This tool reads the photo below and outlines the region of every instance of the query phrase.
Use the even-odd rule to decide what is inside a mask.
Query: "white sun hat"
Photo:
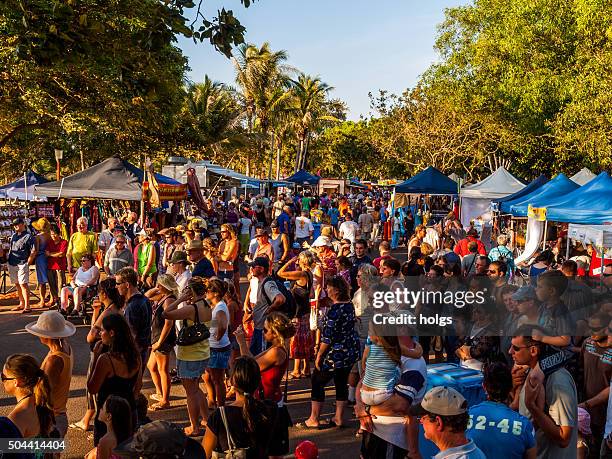
[[[75,325],[70,322],[65,320],[61,313],[57,311],[45,311],[39,316],[37,321],[29,323],[25,327],[26,331],[36,336],[50,338],[64,338],[74,335],[76,331]]]

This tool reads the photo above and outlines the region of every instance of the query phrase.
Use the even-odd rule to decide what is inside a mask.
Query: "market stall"
[[[518,202],[524,197],[533,193],[549,181],[549,180],[546,176],[542,174],[527,185],[522,189],[512,194],[505,197],[496,199],[492,201],[492,206],[502,213],[508,213],[511,205],[516,202]]]
[[[505,197],[523,189],[526,185],[515,177],[502,166],[489,176],[483,180],[475,184],[463,187],[460,192],[460,203],[461,215],[460,220],[464,226],[468,226],[472,220],[476,219],[489,212],[491,207],[491,202],[497,199]]]
[[[545,207],[553,200],[566,195],[579,188],[579,186],[562,173],[561,173],[531,193],[521,198],[504,203],[500,206],[502,211],[509,212],[515,217],[527,217],[529,205],[536,208]]]
[[[587,168],[585,168],[587,167],[583,168],[577,173],[570,177],[570,179],[579,185],[584,185],[586,184],[596,177],[596,175]]]
[[[284,181],[292,183],[297,185],[314,186],[319,183],[320,177],[313,175],[309,173],[305,170],[301,169],[289,177],[285,178]]]
[[[18,179],[6,185],[0,186],[0,199],[24,201],[46,201],[46,197],[39,193],[35,192],[35,186],[49,182],[49,180],[45,177],[30,170],[25,173]]]
[[[591,244],[596,249],[592,254],[589,270],[590,276],[599,276],[601,280],[603,276],[603,270],[601,268],[612,261],[612,224],[602,225],[586,225],[570,223],[568,227],[568,239],[576,241],[585,245]],[[570,245],[568,242],[567,249],[566,258],[569,258]]]

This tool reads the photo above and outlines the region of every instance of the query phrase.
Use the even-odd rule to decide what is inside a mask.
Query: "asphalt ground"
[[[0,290],[0,362],[4,362],[9,355],[16,353],[27,353],[42,361],[47,352],[47,348],[39,342],[38,338],[25,331],[25,324],[35,321],[42,310],[36,309],[27,315],[10,311],[18,302],[15,294],[2,295]],[[290,452],[294,451],[296,445],[303,440],[311,440],[317,444],[321,458],[359,458],[360,439],[355,436],[359,424],[351,410],[347,410],[346,416],[348,420],[346,427],[305,431],[294,428],[290,428]],[[75,353],[75,362],[67,407],[69,423],[80,420],[86,409],[86,400],[85,393],[87,368],[89,361],[89,348],[86,342],[86,337],[89,327],[75,322],[78,331],[69,341]],[[305,420],[310,415],[310,380],[301,379],[288,381],[288,407],[294,423]],[[181,384],[173,384],[171,390],[170,409],[154,412],[149,411],[149,417],[153,420],[164,419],[185,427],[188,423],[185,394]],[[67,447],[61,458],[82,458],[93,446],[93,437],[91,432],[84,432],[77,429],[69,429],[66,439]],[[328,386],[326,401],[322,414],[322,421],[331,418],[334,412],[334,393],[333,386]],[[0,416],[6,416],[14,405],[15,399],[9,396],[2,390],[0,394]],[[148,396],[155,391],[148,372],[144,376],[142,393]],[[395,256],[402,261],[406,258],[404,248],[400,248]],[[247,288],[246,278],[241,279],[241,289],[244,297]],[[35,283],[35,276],[31,276],[31,288]],[[372,259],[376,256],[374,252],[369,254]],[[37,301],[32,297],[32,305]],[[205,387],[202,383],[202,389],[205,393]]]

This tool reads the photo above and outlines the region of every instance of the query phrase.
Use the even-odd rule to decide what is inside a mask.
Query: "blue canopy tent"
[[[412,194],[450,195],[458,195],[458,184],[434,167],[430,166],[411,178],[395,186],[395,193]]]
[[[527,217],[529,205],[536,207],[546,207],[560,197],[563,197],[579,188],[579,186],[562,173],[554,178],[537,189],[528,195],[517,200],[502,204],[502,210],[506,209],[516,217]]]
[[[320,182],[320,177],[313,175],[309,173],[303,169],[300,170],[284,180],[286,182],[290,182],[299,185],[316,185]]]
[[[30,170],[24,174],[25,175],[13,182],[0,187],[0,199],[15,199],[23,201],[29,200],[46,201],[46,197],[39,193],[35,193],[35,186],[49,182],[45,177]]]
[[[521,202],[523,197],[527,196],[534,192],[550,180],[543,174],[538,177],[532,181],[526,186],[522,189],[510,195],[500,198],[495,199],[492,202],[497,204],[500,211],[508,213],[512,204]]]
[[[547,208],[546,217],[548,221],[568,222],[593,225],[600,225],[612,223],[612,179],[607,172],[602,172],[594,179],[585,185],[568,194],[563,195],[553,202],[546,205],[540,205]]]

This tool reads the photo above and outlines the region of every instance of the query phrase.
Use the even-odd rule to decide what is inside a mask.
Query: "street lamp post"
[[[63,157],[63,150],[59,149],[55,149],[56,169],[56,180],[59,181],[60,179],[60,161]]]

